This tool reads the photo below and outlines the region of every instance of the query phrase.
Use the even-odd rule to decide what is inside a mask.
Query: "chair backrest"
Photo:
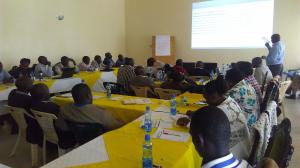
[[[106,89],[109,84],[110,86],[112,95],[113,94],[126,94],[126,90],[125,89],[121,84],[113,82],[103,82],[103,85],[105,89]]]
[[[267,78],[269,71],[267,71],[264,76],[263,81],[261,88],[262,94],[263,94],[265,87]]]
[[[44,112],[42,112],[34,110],[31,109],[31,110],[35,116],[35,117],[37,121],[41,127],[43,131],[45,137],[47,141],[51,142],[55,144],[58,144],[58,136],[55,129],[54,125],[54,121],[58,119],[57,118],[54,114],[52,114]]]
[[[292,145],[292,139],[290,135],[291,129],[291,123],[289,119],[285,118],[280,125],[279,125],[273,129],[266,152],[264,157],[272,158],[277,163],[280,168],[285,168],[289,166],[289,162],[292,156],[294,149]]]
[[[135,95],[135,96],[140,97],[146,97],[147,99],[148,95],[148,91],[150,91],[150,88],[148,87],[142,87],[130,85],[131,89],[134,91]]]
[[[172,96],[172,95],[176,94],[174,95],[180,95],[181,93],[181,92],[177,90],[165,89],[159,88],[155,88],[155,92],[160,98],[161,99],[170,100]]]
[[[289,81],[285,81],[280,83],[279,92],[279,103],[280,101],[281,103],[284,98],[285,94],[287,90],[291,84],[293,82]]]
[[[66,120],[66,122],[69,128],[74,135],[76,139],[77,143],[78,143],[81,145],[99,136],[104,133],[105,133],[105,129],[101,124],[95,123],[83,123],[70,121]]]
[[[4,106],[9,112],[13,118],[16,122],[20,131],[26,132],[27,126],[27,121],[26,123],[25,115],[27,115],[29,117],[34,118],[33,116],[27,113],[25,109],[16,107],[8,106]]]
[[[265,95],[263,101],[261,105],[261,109],[260,107],[261,112],[264,112],[266,109],[269,102],[272,101],[278,102],[279,89],[278,82],[276,81],[272,81],[268,83]]]

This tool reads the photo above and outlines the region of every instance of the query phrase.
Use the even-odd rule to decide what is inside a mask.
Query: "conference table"
[[[81,146],[42,167],[47,168],[62,167],[85,168],[118,168],[122,167],[127,168],[137,168],[142,167],[142,145],[144,141],[145,132],[141,127],[141,121],[144,117],[143,115],[146,106],[150,106],[152,113],[152,120],[161,122],[166,124],[160,124],[157,128],[153,128],[151,135],[152,135],[159,129],[175,130],[188,135],[188,128],[184,128],[176,125],[176,119],[170,116],[170,108],[169,101],[157,99],[147,99],[146,104],[141,104],[129,105],[123,103],[129,100],[139,100],[146,99],[132,96],[112,95],[112,98],[107,98],[104,93],[98,93],[94,92],[93,95],[94,99],[93,103],[97,106],[105,108],[112,113],[116,117],[123,120],[126,124],[120,128],[106,133]],[[200,167],[201,163],[201,159],[195,150],[189,134],[187,141],[176,141],[157,138],[152,138],[153,148],[153,164],[167,168],[178,168],[182,167],[191,168]],[[203,96],[199,94],[186,93],[176,98],[178,102],[177,108],[178,112],[178,117],[190,110],[196,110],[204,106],[196,103],[204,100]],[[67,97],[54,97],[52,100],[60,105],[71,103],[73,100]],[[185,96],[188,100],[188,103],[184,105],[180,103],[181,96]]]
[[[71,90],[74,85],[81,83],[85,83],[94,91],[105,91],[105,89],[103,85],[103,82],[115,82],[117,81],[117,77],[118,69],[116,68],[112,70],[114,71],[106,72],[97,71],[95,72],[81,72],[77,74],[70,78],[60,79],[46,78],[40,81],[38,80],[35,81],[34,84],[40,83],[44,83],[45,84],[49,87],[50,93],[55,93],[66,92]],[[0,87],[0,101],[6,101],[11,90],[15,89],[15,88],[14,84],[1,84]]]

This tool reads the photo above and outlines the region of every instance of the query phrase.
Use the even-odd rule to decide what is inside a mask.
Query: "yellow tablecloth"
[[[109,160],[104,162],[81,166],[73,167],[76,168],[138,168],[142,167],[142,145],[144,142],[144,130],[140,128],[140,122],[135,121],[117,130],[104,134],[104,138],[109,158]],[[152,139],[153,147],[153,163],[161,166],[164,168],[196,168],[200,167],[201,163],[201,159],[197,153],[190,138],[187,142],[178,142],[170,141],[159,139]],[[188,129],[180,128],[176,127],[175,130],[188,132]],[[153,133],[156,132],[154,128]]]
[[[154,110],[159,107],[163,105],[170,107],[169,106],[170,102],[166,100],[156,99],[150,98],[152,99],[150,99],[152,103],[147,105],[124,105],[121,101],[128,99],[139,98],[137,97],[132,96],[116,95],[112,94],[112,98],[121,98],[118,100],[114,101],[111,99],[106,98],[106,94],[104,93],[94,92],[93,95],[94,97],[101,96],[101,98],[93,100],[93,104],[94,104],[100,107],[104,108],[113,113],[114,116],[119,119],[125,123],[128,123],[136,119],[142,115],[144,113],[146,106],[150,106],[151,110]],[[192,102],[187,106],[185,106],[178,104],[177,108],[178,112],[184,114],[189,110],[196,110],[200,108],[201,106],[192,103],[196,100],[190,99],[187,100]],[[56,103],[60,105],[64,105],[64,104],[73,102],[73,99],[71,98],[53,97],[52,100]],[[199,99],[203,99],[202,95],[197,95]],[[181,101],[179,97],[177,101]]]

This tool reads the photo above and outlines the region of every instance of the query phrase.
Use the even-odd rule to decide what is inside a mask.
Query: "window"
[[[260,48],[264,47],[265,37],[271,37],[273,30],[273,22],[274,0],[210,0],[212,1],[196,2],[193,3],[192,18],[192,49],[201,49],[230,48]]]

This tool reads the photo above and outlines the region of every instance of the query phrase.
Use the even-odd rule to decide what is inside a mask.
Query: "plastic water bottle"
[[[186,97],[184,96],[182,96],[181,99],[181,104],[184,106],[186,106],[188,101]]]
[[[41,70],[39,73],[39,80],[42,81],[43,79],[43,72]]]
[[[177,112],[176,105],[176,96],[174,95],[172,95],[170,102],[170,110],[171,116],[176,116]]]
[[[111,98],[111,86],[109,85],[106,86],[107,94],[107,98]]]
[[[152,151],[152,146],[151,139],[149,134],[146,134],[145,137],[145,141],[143,145],[143,155],[142,160],[143,168],[152,168],[153,164]]]
[[[33,72],[31,72],[30,75],[31,80],[34,81],[35,81],[35,77]]]
[[[144,128],[147,133],[151,132],[152,130],[152,122],[151,115],[151,111],[149,106],[146,106],[145,116],[144,121]]]

